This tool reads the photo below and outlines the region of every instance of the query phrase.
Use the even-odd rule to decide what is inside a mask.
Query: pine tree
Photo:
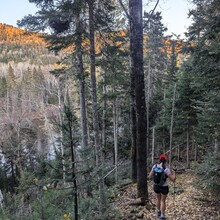
[[[196,105],[200,112],[198,116],[199,122],[198,128],[197,135],[203,139],[204,136],[211,138],[206,140],[209,142],[211,141],[213,146],[215,146],[215,150],[219,149],[218,148],[220,138],[219,127],[219,120],[220,122],[219,113],[220,109],[218,104],[220,101],[219,91],[220,89],[220,80],[219,71],[220,55],[219,48],[220,48],[219,25],[220,21],[219,12],[220,8],[218,0],[200,1],[196,0],[192,2],[194,2],[196,6],[195,9],[190,12],[193,22],[189,29],[188,38],[195,44],[192,48],[191,61],[191,71],[194,76],[194,81],[193,85],[197,93],[201,95],[196,101]],[[207,135],[208,132],[204,131],[203,127],[209,128],[209,135]]]
[[[7,82],[5,77],[1,77],[0,80],[0,97],[2,97],[2,98],[6,96],[7,92]]]
[[[89,145],[87,138],[87,118],[85,106],[85,83],[86,75],[85,75],[83,59],[87,60],[87,54],[90,58],[90,68],[88,68],[91,78],[91,89],[93,119],[93,131],[94,135],[92,137],[95,144],[96,154],[96,161],[97,169],[101,170],[100,144],[99,125],[100,124],[98,116],[98,103],[96,89],[96,62],[95,57],[97,49],[95,45],[97,40],[95,34],[99,30],[105,31],[106,30],[110,30],[110,24],[112,17],[111,11],[115,8],[112,5],[112,1],[98,1],[94,0],[76,1],[46,1],[34,0],[33,2],[41,8],[37,16],[26,16],[23,20],[19,22],[19,26],[25,26],[32,30],[43,30],[48,27],[52,29],[52,34],[45,37],[50,43],[50,49],[56,52],[62,49],[66,48],[70,51],[71,55],[64,60],[66,60],[67,68],[62,70],[54,71],[54,73],[60,75],[62,72],[67,74],[71,70],[75,70],[80,82],[81,113],[83,113],[82,117],[85,117],[81,120],[82,124],[83,134],[83,139],[82,143],[85,145]],[[103,190],[100,194],[100,200],[102,197]],[[103,201],[101,201],[99,205],[103,206]],[[103,176],[100,172],[98,176]],[[87,46],[89,46],[89,52]],[[75,72],[71,73],[75,75]],[[104,180],[100,180],[101,183]]]
[[[146,40],[146,50],[147,50],[145,63],[146,67],[145,76],[145,94],[146,98],[147,120],[147,149],[149,154],[150,136],[150,129],[152,126],[153,121],[157,113],[157,109],[161,109],[156,106],[160,102],[154,103],[158,97],[164,98],[162,94],[164,90],[164,82],[167,74],[166,70],[167,62],[167,56],[164,33],[167,30],[161,22],[162,18],[160,11],[153,14],[144,12],[144,18],[147,19],[145,24]]]

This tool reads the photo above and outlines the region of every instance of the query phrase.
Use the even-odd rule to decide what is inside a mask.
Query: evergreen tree
[[[219,114],[220,110],[219,105],[220,101],[219,97],[220,81],[219,71],[220,55],[219,49],[220,47],[219,26],[220,22],[219,9],[220,11],[219,1],[215,0],[201,1],[196,0],[192,2],[196,5],[195,9],[190,12],[193,22],[189,29],[188,37],[194,44],[192,48],[191,61],[191,72],[194,77],[194,81],[193,86],[197,93],[201,95],[196,101],[196,105],[200,112],[198,115],[199,123],[197,130],[197,135],[203,139],[203,133],[207,137],[209,136],[208,142],[211,142],[217,151],[219,143],[220,138],[219,127]],[[208,133],[203,129],[204,127],[209,128],[209,135],[205,134]]]
[[[128,51],[124,49],[127,45],[126,44],[126,40],[123,32],[112,32],[112,35],[108,35],[108,41],[102,49],[98,61],[99,66],[100,64],[102,80],[99,83],[98,90],[99,98],[103,101],[101,108],[103,113],[101,118],[102,126],[102,149],[104,152],[104,158],[108,157],[112,152],[112,143],[114,143],[114,163],[116,167],[116,174],[117,172],[117,163],[119,157],[126,157],[128,148],[129,138],[127,132],[129,129],[129,125],[128,121],[129,115],[128,103],[130,99],[128,95],[129,91],[128,62]],[[119,138],[119,132],[122,131],[125,136]],[[122,36],[118,36],[120,33]]]
[[[6,97],[7,91],[7,82],[5,77],[1,77],[0,80],[0,97],[3,97],[1,98]]]
[[[147,130],[147,148],[149,154],[150,136],[150,129],[156,116],[161,104],[155,99],[159,98],[163,98],[164,84],[165,79],[167,74],[166,70],[167,62],[167,57],[164,33],[167,29],[164,26],[161,21],[162,17],[160,12],[153,13],[146,13],[145,11],[144,18],[147,19],[145,24],[146,40],[146,49],[147,51],[145,61],[146,68],[145,75],[145,91],[146,99],[147,119],[148,123]]]
[[[97,49],[95,45],[97,40],[95,34],[99,30],[103,31],[110,30],[109,26],[111,25],[112,14],[111,12],[114,8],[112,5],[112,1],[98,1],[94,0],[76,1],[46,1],[36,0],[31,2],[33,2],[41,8],[36,16],[26,16],[23,20],[19,22],[19,25],[24,26],[32,30],[44,30],[48,27],[52,29],[52,34],[45,37],[50,43],[50,48],[56,52],[62,49],[67,48],[72,51],[67,62],[68,64],[67,68],[63,70],[63,73],[67,73],[70,69],[74,70],[73,66],[77,66],[77,72],[80,82],[81,113],[85,115],[81,115],[82,119],[83,139],[82,143],[88,147],[88,140],[84,139],[87,137],[87,127],[85,103],[85,84],[84,82],[86,78],[85,76],[83,58],[85,58],[88,52],[90,59],[90,68],[89,68],[91,79],[91,89],[93,121],[93,133],[92,140],[95,144],[96,154],[95,153],[97,169],[100,169],[101,159],[99,127],[100,125],[98,115],[98,103],[96,89],[96,62],[95,57]],[[59,74],[62,72],[58,70],[53,72]],[[104,201],[100,201],[100,205],[102,206]],[[99,177],[103,175],[98,172]],[[100,199],[102,200],[102,194],[100,194]],[[85,42],[84,46],[82,42]],[[89,51],[87,50],[89,45]]]

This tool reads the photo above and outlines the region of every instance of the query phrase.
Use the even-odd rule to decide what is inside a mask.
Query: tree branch
[[[152,8],[154,9],[150,11],[151,13],[149,19],[150,19],[154,12],[159,3],[159,0],[157,0],[157,1],[154,8]]]
[[[148,18],[148,22],[150,20],[159,3],[160,0],[157,0],[157,1],[154,7],[149,13],[150,14]],[[146,26],[146,23],[143,27],[143,30]]]
[[[129,14],[122,1],[123,0],[118,0],[126,15],[130,22],[131,18]]]

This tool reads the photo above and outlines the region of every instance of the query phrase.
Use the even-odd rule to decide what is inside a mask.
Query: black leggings
[[[160,193],[164,195],[167,195],[169,192],[169,187],[167,186],[162,186],[154,185],[154,189],[153,187],[155,193]]]

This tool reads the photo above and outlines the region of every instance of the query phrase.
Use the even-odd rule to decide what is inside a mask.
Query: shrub
[[[205,191],[217,196],[220,195],[220,154],[219,152],[215,153],[211,152],[213,153],[210,153],[204,157],[204,161],[200,164],[198,164],[197,169],[197,179],[196,184],[197,182],[197,188],[199,185],[199,188]]]

